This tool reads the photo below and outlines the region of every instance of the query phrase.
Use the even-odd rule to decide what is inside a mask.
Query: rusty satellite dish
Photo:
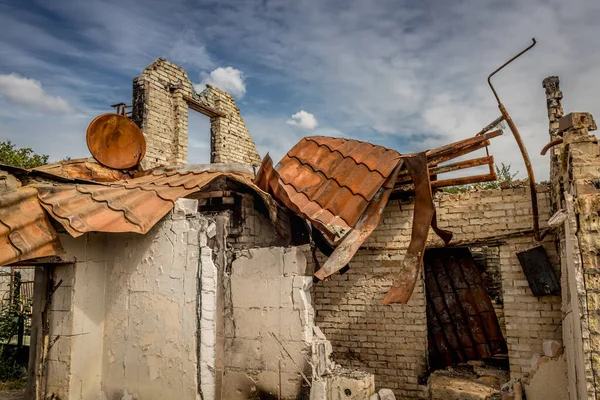
[[[142,132],[137,125],[128,118],[118,114],[104,114],[95,118],[90,124],[87,130],[86,139],[87,145],[89,150],[95,159],[104,166],[114,169],[127,169],[132,168],[138,165],[144,157],[146,150],[146,143]]]

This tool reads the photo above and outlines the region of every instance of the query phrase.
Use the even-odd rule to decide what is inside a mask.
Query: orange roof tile
[[[197,192],[218,177],[225,176],[253,189],[264,199],[270,211],[274,204],[272,199],[252,183],[253,173],[243,170],[224,172],[213,165],[199,170],[184,167],[167,169],[161,168],[146,172],[139,177],[103,185],[91,184],[36,184],[40,203],[52,217],[62,224],[71,235],[76,237],[88,232],[128,232],[145,233],[172,209],[176,200]]]
[[[57,162],[32,169],[33,172],[40,172],[63,178],[72,179],[79,179],[100,182],[113,182],[119,180],[131,178],[133,174],[129,172],[111,169],[100,164],[92,158],[83,158]]]
[[[37,199],[37,190],[31,187],[23,187],[16,190],[0,195],[0,266],[18,261],[59,254],[64,251],[46,213],[40,205]]]
[[[285,196],[292,204],[285,205],[295,210],[329,232],[329,236],[341,236],[356,224],[370,202],[400,162],[401,156],[397,151],[360,141],[328,137],[317,136],[304,138],[286,154],[276,167],[276,176],[269,179],[279,179],[278,185],[285,191]],[[265,190],[266,182],[258,185]]]
[[[63,250],[47,214],[60,223],[75,238],[87,232],[125,232],[146,233],[165,215],[173,208],[176,200],[201,190],[216,179],[222,177],[232,180],[250,189],[260,196],[270,212],[271,219],[275,221],[277,217],[277,206],[273,199],[253,183],[254,172],[243,166],[212,164],[214,165],[159,168],[143,172],[134,178],[106,183],[77,184],[72,182],[62,183],[35,183],[0,195],[0,265],[6,265],[17,261],[60,254]],[[83,176],[67,168],[58,170],[69,178]]]

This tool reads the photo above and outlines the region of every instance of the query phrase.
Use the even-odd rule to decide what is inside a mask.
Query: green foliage
[[[48,163],[49,155],[38,155],[30,148],[18,148],[8,140],[6,141],[0,142],[0,164],[4,164],[26,169],[34,168]]]
[[[19,326],[23,324],[32,305],[24,303],[20,293],[20,288],[21,284],[20,275],[17,271],[14,276],[12,289],[13,297],[12,301],[7,302],[3,302],[0,308],[0,381],[13,381],[17,382],[22,381],[26,373],[26,366],[19,360],[16,347],[9,345],[13,339],[17,336],[19,330]]]
[[[519,172],[511,173],[511,165],[506,165],[501,162],[501,166],[495,165],[496,172],[499,180],[484,183],[453,186],[448,187],[443,189],[443,192],[456,194],[457,193],[465,193],[476,189],[485,190],[490,190],[502,188],[509,188],[514,186],[516,182],[514,178],[517,176]]]

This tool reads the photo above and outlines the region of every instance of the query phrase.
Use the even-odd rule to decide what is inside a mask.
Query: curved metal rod
[[[497,101],[502,116],[509,127],[518,145],[527,170],[530,187],[530,193],[532,205],[532,219],[535,239],[541,241],[548,231],[541,232],[539,226],[539,216],[537,200],[536,182],[533,170],[529,156],[520,134],[514,122],[509,114],[500,100],[498,95],[491,82],[491,77],[501,70],[517,58],[532,48],[536,43],[535,37],[532,40],[532,44],[509,60],[494,71],[488,76],[488,83]]]
[[[540,154],[543,156],[545,156],[548,150],[555,146],[563,143],[563,139],[562,137],[553,140],[547,144],[545,145]]]
[[[497,93],[491,82],[491,77],[501,70],[516,59],[536,45],[537,42],[535,38],[532,38],[532,44],[522,51],[516,55],[499,67],[489,75],[487,80],[490,87],[498,103],[501,104],[501,102]]]

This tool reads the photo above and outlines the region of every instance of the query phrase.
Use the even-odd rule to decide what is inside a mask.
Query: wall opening
[[[188,164],[207,164],[211,162],[211,125],[210,118],[193,110],[188,108]]]
[[[503,316],[499,268],[499,256],[496,264],[497,251],[492,248],[475,248],[471,249],[466,248],[444,248],[427,250],[424,256],[429,356],[429,366],[431,371],[478,360],[482,360],[495,365],[508,366],[507,347],[502,330],[499,315]]]

